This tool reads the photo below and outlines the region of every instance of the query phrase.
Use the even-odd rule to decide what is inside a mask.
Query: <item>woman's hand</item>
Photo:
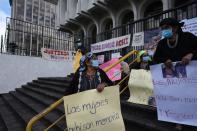
[[[186,55],[182,58],[182,64],[186,65],[189,64],[189,63],[191,60],[193,56],[193,55],[194,54],[190,53]]]
[[[106,83],[100,83],[97,87],[97,91],[100,92],[102,92],[107,85]]]

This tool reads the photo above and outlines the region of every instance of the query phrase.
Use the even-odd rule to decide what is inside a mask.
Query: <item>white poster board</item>
[[[133,33],[132,46],[143,46],[144,44],[144,32],[139,32],[134,34]]]
[[[155,98],[156,99],[158,118],[159,120],[177,123],[195,126],[197,126],[197,61],[193,61],[187,66],[182,66],[179,62],[175,63],[174,64],[173,68],[170,69],[165,67],[163,64],[160,64],[151,66],[151,72],[153,81]]]
[[[197,18],[193,18],[191,19],[187,19],[180,21],[183,22],[184,22],[184,27],[183,25],[182,30],[185,32],[189,32],[197,36]]]

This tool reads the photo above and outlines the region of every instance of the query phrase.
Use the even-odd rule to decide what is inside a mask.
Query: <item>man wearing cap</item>
[[[153,57],[153,59],[154,63],[158,64],[159,63],[164,63],[165,65],[170,67],[172,64],[172,62],[181,61],[183,65],[189,64],[190,61],[195,59],[196,61],[197,57],[197,37],[191,33],[187,32],[183,32],[181,28],[184,24],[185,23],[179,23],[176,19],[172,18],[165,18],[167,19],[163,19],[160,23],[160,26],[162,31],[162,35],[163,39],[159,42],[155,53]]]

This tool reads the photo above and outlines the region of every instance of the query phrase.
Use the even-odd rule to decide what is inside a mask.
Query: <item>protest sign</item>
[[[159,41],[160,41],[162,36],[161,35],[161,30],[159,29],[151,29],[153,30],[149,30],[145,31],[144,36],[144,49],[148,51],[149,55],[153,56],[153,55],[155,51]]]
[[[82,55],[81,51],[77,51],[74,57],[73,66],[74,72],[78,71],[77,70],[80,66],[80,60],[82,56]]]
[[[197,36],[197,17],[195,18],[182,20],[181,22],[184,22],[184,27],[183,25],[182,29],[184,32],[189,32]]]
[[[153,81],[155,98],[156,99],[157,109],[158,119],[163,121],[167,121],[177,123],[189,125],[197,126],[197,94],[196,96],[197,88],[197,61],[193,61],[187,66],[180,64],[182,63],[176,62],[178,63],[173,63],[173,67],[171,68],[167,67],[166,68],[164,64],[160,64],[151,66],[151,72]]]
[[[99,62],[99,64],[103,64],[104,63],[105,55],[98,55],[97,58]]]
[[[118,58],[118,59],[123,56],[120,55],[120,52],[116,52],[118,53],[112,53],[111,56],[112,60],[114,58]]]
[[[133,33],[132,46],[143,46],[144,44],[144,32],[139,32],[134,34]]]
[[[107,40],[97,43],[91,45],[91,52],[94,53],[102,52],[107,51],[119,49],[126,47],[130,45],[130,35],[126,35],[124,36],[123,36],[115,38],[108,40]]]
[[[138,70],[132,69],[130,75],[129,83],[128,84],[131,96],[130,94],[130,97],[128,101],[129,101],[129,102],[141,104],[148,105],[148,101],[149,97],[151,97],[153,94],[153,88],[151,75],[150,71],[144,70],[142,69]]]
[[[106,73],[109,79],[112,81],[120,80],[121,78],[121,65],[119,64],[117,65],[111,69]],[[117,62],[118,61],[120,60],[118,59],[111,59],[111,60],[105,63],[101,64],[103,65],[98,66],[103,70],[113,64]]]
[[[63,61],[68,60],[66,61],[71,61],[75,58],[74,57],[75,52],[73,51],[56,50],[52,49],[45,48],[41,48],[42,58],[47,59],[45,60],[58,61]]]
[[[73,95],[67,96],[64,97],[64,102],[65,112],[67,124],[67,131],[125,131],[123,120],[121,113],[120,107],[119,86],[115,86],[111,87],[106,87],[102,93],[100,93],[95,89],[78,93]]]

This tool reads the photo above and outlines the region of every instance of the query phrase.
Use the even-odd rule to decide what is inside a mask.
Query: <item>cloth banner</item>
[[[130,75],[129,83],[128,84],[130,92],[130,97],[128,101],[129,102],[140,104],[148,105],[149,96],[150,97],[152,97],[153,93],[153,87],[151,75],[150,71],[144,70],[142,69],[138,70],[132,69]]]
[[[100,93],[95,89],[82,92],[73,95],[65,96],[64,99],[65,115],[66,113],[67,130],[70,131],[125,131],[125,129],[122,116],[121,114],[120,103],[119,90],[119,86],[114,86],[110,87],[106,87],[102,93]]]
[[[108,77],[111,81],[116,81],[121,79],[121,65],[119,64],[117,65],[110,70],[106,73]],[[105,63],[101,64],[103,65],[98,66],[103,70],[113,64],[117,62],[118,61],[120,60],[118,59],[111,59],[111,60]]]
[[[151,72],[153,80],[155,99],[156,99],[157,109],[158,118],[159,120],[171,122],[183,124],[197,126],[197,94],[196,96],[197,88],[197,61],[192,61],[189,65],[185,66],[183,65],[179,62],[173,63],[173,67],[172,68],[168,68],[163,65],[165,64],[160,64],[151,66]]]
[[[144,32],[139,32],[134,34],[133,33],[132,46],[143,46],[144,44]]]
[[[68,60],[66,61],[71,61],[75,58],[74,57],[75,52],[73,51],[56,50],[52,49],[45,48],[41,48],[42,58],[47,59],[45,60],[58,61],[63,61]]]
[[[130,35],[126,35],[124,36],[123,36],[115,38],[108,40],[107,40],[97,43],[91,45],[91,52],[94,53],[103,52],[113,50],[120,49],[126,47],[130,45]]]

